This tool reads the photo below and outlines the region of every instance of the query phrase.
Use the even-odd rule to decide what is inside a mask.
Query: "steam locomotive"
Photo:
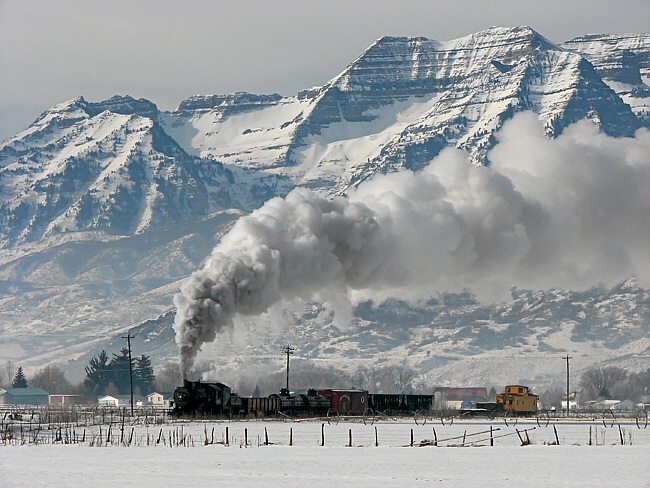
[[[372,412],[380,412],[393,415],[408,415],[420,411],[430,411],[433,407],[433,395],[379,394],[370,394],[364,390],[309,389],[306,393],[292,394],[287,388],[282,388],[278,394],[273,394],[266,397],[241,397],[232,391],[230,387],[222,383],[211,383],[185,380],[183,386],[175,389],[173,396],[172,415],[191,417],[263,417],[279,415],[292,416],[363,415]]]

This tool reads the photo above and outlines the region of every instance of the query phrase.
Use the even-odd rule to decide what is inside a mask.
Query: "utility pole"
[[[130,335],[130,331],[128,331],[127,336],[122,336],[122,338],[127,340],[128,348],[129,369],[130,389],[130,395],[131,415],[133,418],[134,414],[134,409],[133,388],[133,384],[132,363],[131,348],[131,344],[130,340],[135,337]]]
[[[289,371],[290,355],[294,353],[295,349],[291,345],[287,345],[283,350],[287,357],[286,370],[286,387],[287,391],[291,391],[289,389]]]
[[[567,354],[567,355],[568,356],[561,358],[566,360],[566,399],[567,417],[569,417],[569,402],[570,388],[569,377],[570,379],[569,372],[569,360],[573,358]]]

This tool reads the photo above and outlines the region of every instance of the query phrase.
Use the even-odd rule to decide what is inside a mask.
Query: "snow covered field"
[[[457,421],[443,426],[439,420],[421,425],[410,422],[378,422],[365,425],[359,422],[322,423],[313,421],[297,422],[197,422],[125,429],[124,439],[133,433],[131,447],[99,446],[98,431],[87,431],[85,444],[0,445],[0,469],[3,487],[100,486],[105,487],[194,485],[236,487],[268,486],[301,487],[317,484],[361,487],[463,486],[482,487],[505,483],[516,487],[561,486],[581,487],[650,486],[650,429],[638,429],[633,421],[622,421],[606,428],[602,421],[558,422],[539,427],[535,421],[521,421],[515,426],[506,426],[503,421]],[[439,446],[418,447],[420,442],[434,439],[434,428]],[[521,447],[516,428],[524,439],[527,428],[531,445]],[[493,427],[494,447],[489,446],[489,428]],[[118,426],[112,433],[114,442],[121,434]],[[548,445],[555,442],[555,428],[561,445]],[[412,428],[415,447],[410,447]],[[348,447],[351,430],[353,447]],[[465,447],[459,447],[465,434]],[[107,432],[103,426],[104,445]],[[229,443],[225,445],[226,427]],[[325,446],[321,445],[324,432]]]

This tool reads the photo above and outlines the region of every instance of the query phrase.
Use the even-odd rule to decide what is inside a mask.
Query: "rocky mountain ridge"
[[[176,110],[164,113],[148,100],[119,96],[97,103],[78,98],[58,105],[43,113],[30,127],[0,144],[0,355],[32,367],[81,356],[108,338],[171,310],[171,297],[184,277],[197,268],[237,217],[300,186],[331,195],[341,194],[375,174],[421,168],[447,146],[465,149],[476,164],[489,164],[488,151],[495,144],[494,133],[518,111],[534,111],[551,137],[559,135],[569,124],[585,118],[594,121],[604,132],[617,137],[632,136],[637,128],[650,125],[648,106],[650,87],[650,35],[587,36],[557,45],[528,27],[495,28],[450,41],[400,37],[381,37],[331,81],[293,96],[247,94],[195,96],[181,102]],[[354,349],[373,356],[381,351],[370,328],[362,339],[327,329],[322,337],[313,336],[313,350],[340,359],[352,359]],[[473,322],[476,317],[466,303],[462,318],[439,343],[452,345],[465,331],[477,339],[462,341],[456,357],[477,355],[482,343],[488,348],[494,334]],[[603,354],[604,360],[639,352],[638,330],[647,330],[647,299],[634,292],[619,307],[638,310],[645,319],[636,322],[624,314],[607,322],[614,330],[627,324],[636,332],[617,345],[621,353]],[[569,348],[583,337],[589,344],[613,340],[604,327],[591,335],[580,334],[580,308],[562,310],[561,329],[570,328],[564,346],[552,346],[550,352]],[[368,322],[405,343],[385,350],[410,355],[415,332],[396,333],[388,311]],[[527,341],[538,332],[514,325],[507,326],[522,337],[511,351],[532,347]],[[539,294],[550,319],[557,295]],[[159,345],[152,340],[145,347],[168,354],[169,342]],[[327,318],[316,313],[313,329],[327,325]],[[352,344],[345,350],[327,344],[336,335],[336,344]],[[496,324],[495,311],[478,313]],[[431,323],[441,324],[444,315],[432,314]],[[424,367],[442,367],[417,360]],[[366,319],[356,317],[362,329]]]

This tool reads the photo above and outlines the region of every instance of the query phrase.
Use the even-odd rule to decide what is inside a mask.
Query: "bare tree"
[[[66,379],[62,370],[56,366],[47,366],[40,370],[31,378],[30,383],[31,386],[43,389],[51,394],[68,394],[72,392],[73,388],[69,381]]]
[[[602,398],[611,398],[621,396],[619,395],[628,396],[625,390],[627,385],[628,373],[626,370],[615,366],[607,366],[603,367],[592,368],[585,371],[580,378],[580,385],[583,389],[583,396],[584,400]]]
[[[2,369],[0,369],[0,386],[10,387],[16,372],[13,363],[8,359]]]

